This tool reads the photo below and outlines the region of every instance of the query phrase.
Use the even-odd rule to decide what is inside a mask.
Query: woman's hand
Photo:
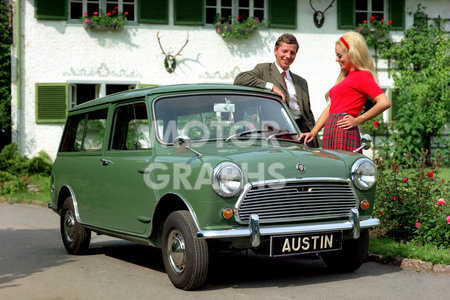
[[[345,117],[341,119],[336,123],[338,127],[342,128],[347,130],[355,127],[359,125],[361,123],[358,119],[360,118],[356,118],[350,115],[346,115]]]
[[[304,143],[305,145],[309,142],[313,140],[315,136],[315,134],[311,132],[308,132],[304,133],[300,133],[300,136],[298,141],[301,142],[302,139],[304,139]]]

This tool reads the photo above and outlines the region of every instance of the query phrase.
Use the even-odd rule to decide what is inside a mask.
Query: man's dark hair
[[[278,38],[275,44],[275,49],[279,49],[277,48],[282,44],[280,43],[291,44],[295,44],[297,47],[296,53],[297,51],[298,53],[299,45],[294,35],[287,33],[285,33]]]

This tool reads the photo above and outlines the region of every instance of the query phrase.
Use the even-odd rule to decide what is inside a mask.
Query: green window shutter
[[[391,104],[390,113],[391,121],[396,120],[399,108],[398,97],[398,90],[396,89],[390,89],[390,98]]]
[[[68,105],[68,84],[62,83],[36,83],[35,88],[35,96],[36,104],[35,102],[36,110],[36,123],[64,123],[66,119],[67,115]]]
[[[35,0],[35,16],[37,19],[56,20],[67,20],[68,16],[68,7],[67,0],[61,0],[57,1],[51,0]]]
[[[174,25],[204,25],[205,20],[204,13],[204,0],[174,0]]]
[[[337,3],[337,13],[338,29],[354,29],[356,25],[355,22],[355,0],[338,0]]]
[[[404,30],[405,28],[405,0],[389,0],[389,19],[392,20],[392,27],[390,27],[394,30]]]
[[[297,29],[297,0],[269,0],[268,11],[268,16],[269,22],[268,26],[272,28],[276,28]]]
[[[168,0],[138,0],[138,22],[143,23],[164,24],[168,24]]]

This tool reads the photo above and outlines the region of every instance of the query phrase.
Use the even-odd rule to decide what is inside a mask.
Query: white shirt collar
[[[289,74],[289,69],[285,70],[287,71],[283,70],[275,61],[275,64],[280,73],[280,74],[284,72],[287,72],[285,73]]]

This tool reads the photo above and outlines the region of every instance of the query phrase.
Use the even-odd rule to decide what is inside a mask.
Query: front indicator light
[[[361,209],[366,210],[370,208],[370,203],[366,200],[362,200],[360,204]]]
[[[222,211],[222,217],[227,220],[232,218],[233,216],[233,210],[230,208],[224,208]]]

